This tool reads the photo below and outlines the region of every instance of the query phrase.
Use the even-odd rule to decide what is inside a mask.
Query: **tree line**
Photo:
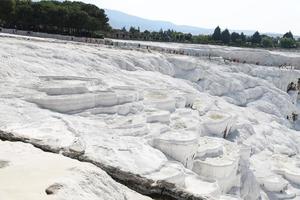
[[[227,29],[223,30],[223,32],[219,26],[215,28],[215,29],[212,35],[193,35],[189,33],[185,33],[179,32],[172,30],[167,30],[153,31],[151,32],[146,30],[141,32],[139,28],[132,27],[127,31],[125,27],[120,30],[112,30],[118,33],[117,37],[114,33],[112,37],[116,37],[120,39],[125,39],[140,40],[149,41],[172,42],[186,43],[205,44],[210,44],[225,45],[243,47],[252,47],[275,48],[295,48],[300,47],[300,39],[296,40],[293,35],[290,31],[286,33],[281,37],[272,37],[264,34],[260,34],[257,30],[253,35],[249,36],[243,33],[231,32]]]
[[[228,29],[221,31],[220,27],[218,25],[214,31],[212,35],[212,40],[217,43],[235,46],[240,46],[259,47],[272,48],[276,47],[287,48],[296,48],[299,43],[295,39],[293,35],[290,31],[286,33],[281,37],[273,37],[263,34],[262,35],[257,31],[251,36],[245,36],[242,32],[241,34],[234,32],[230,33]]]
[[[0,0],[0,23],[2,27],[9,28],[13,28],[22,30],[35,31],[59,34],[63,34],[79,36],[98,37],[104,32],[110,31],[111,29],[108,22],[109,20],[103,9],[99,9],[97,6],[80,2],[62,1],[64,2],[54,1],[42,1],[20,0]]]
[[[81,2],[77,2],[65,1],[61,2],[53,0],[32,1],[30,0],[0,0],[0,27],[41,32],[89,37],[108,37],[122,39],[127,39],[149,41],[172,42],[203,44],[212,44],[244,47],[283,48],[293,48],[300,47],[300,40],[296,40],[291,32],[288,32],[281,37],[273,37],[255,32],[252,36],[248,36],[243,33],[231,32],[228,29],[222,30],[219,26],[215,28],[213,35],[193,35],[189,33],[184,33],[171,30],[149,31],[148,30],[142,31],[138,28],[132,27],[128,30],[124,28],[120,30],[112,29],[109,24],[109,20],[104,10],[94,5]]]

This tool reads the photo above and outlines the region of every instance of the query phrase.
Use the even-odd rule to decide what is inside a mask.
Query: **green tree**
[[[185,41],[190,42],[191,42],[192,38],[192,34],[188,33],[189,34],[185,34],[185,35],[184,38],[185,36]]]
[[[222,41],[224,44],[229,44],[230,42],[230,33],[228,29],[226,29],[221,33]]]
[[[213,36],[212,34],[212,39],[215,41],[221,41],[222,39],[221,30],[219,26],[217,26],[214,31]]]
[[[273,47],[273,40],[271,38],[267,37],[263,37],[261,43],[263,47],[268,48]]]
[[[111,29],[108,23],[108,19],[103,9],[100,9],[94,5],[77,2],[65,1],[63,2],[51,0],[34,1],[28,0],[0,0],[0,20],[5,26],[11,28],[16,26],[18,29],[42,31],[52,33],[73,34],[83,36],[91,36],[93,33],[101,31],[110,31]]]
[[[240,36],[240,38],[243,43],[246,42],[246,37],[243,32],[242,32]]]
[[[234,43],[236,43],[238,39],[239,41],[240,37],[240,34],[235,32],[231,33],[231,41]]]
[[[257,31],[256,31],[251,38],[251,42],[254,44],[260,44],[261,42],[261,36],[259,32]]]
[[[205,35],[200,35],[198,36],[193,36],[193,43],[207,44],[211,43],[211,36]]]
[[[134,39],[138,39],[140,35],[140,31],[139,28],[137,29],[134,27],[130,27],[129,31],[130,37],[130,38]]]
[[[0,20],[4,21],[5,23],[9,23],[13,16],[15,9],[16,4],[15,0],[1,0],[0,3]]]
[[[288,32],[283,35],[283,38],[287,38],[294,39],[293,35],[291,31]]]
[[[17,19],[15,24],[19,27],[17,28],[26,29],[28,30],[30,27],[30,26],[34,25],[35,20],[37,20],[38,19],[34,19],[33,12],[33,10],[31,6],[27,4],[24,4],[20,5],[16,8],[15,17]]]
[[[290,38],[281,38],[280,41],[280,47],[285,48],[294,48],[298,47],[296,45],[296,41],[294,39]]]

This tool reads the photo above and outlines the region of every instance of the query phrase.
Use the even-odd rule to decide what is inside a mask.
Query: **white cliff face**
[[[142,49],[130,50],[123,50],[117,47],[50,40],[34,40],[17,37],[9,38],[2,36],[0,54],[0,138],[22,140],[53,152],[80,157],[89,161],[110,166],[157,181],[162,180],[174,184],[183,191],[196,195],[206,196],[216,199],[274,199],[299,198],[300,190],[297,186],[300,181],[300,169],[298,163],[300,141],[299,132],[294,129],[293,115],[298,113],[297,103],[298,93],[294,90],[288,91],[290,83],[298,83],[300,72],[258,65],[235,63],[225,63],[223,59],[211,59],[180,55],[175,55]],[[96,185],[105,190],[101,185],[108,176],[89,177],[91,172],[99,169],[61,156],[51,154],[59,162],[66,160],[75,166],[80,165],[76,178],[67,179],[64,195],[70,195],[81,194],[80,183]],[[23,149],[23,144],[2,143],[0,148],[8,152],[5,156],[14,154],[7,145],[16,145],[16,149]],[[126,199],[123,191],[107,190],[120,196],[113,199]],[[84,199],[107,199],[96,192]],[[243,51],[243,55],[250,59],[252,54]],[[1,171],[6,168],[0,168],[0,184],[5,184],[1,176]],[[0,161],[10,159],[1,154]],[[221,51],[223,47],[215,47],[213,51]],[[30,165],[27,170],[36,170],[35,166]],[[116,183],[110,179],[112,185]]]

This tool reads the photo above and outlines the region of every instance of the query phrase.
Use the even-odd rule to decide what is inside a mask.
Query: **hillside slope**
[[[140,30],[158,31],[161,29],[166,30],[171,29],[169,30],[174,30],[186,33],[190,33],[195,35],[202,34],[210,34],[214,31],[211,29],[209,29],[191,26],[183,25],[177,25],[173,23],[165,21],[153,20],[146,19],[139,17],[127,14],[119,11],[107,9],[105,9],[105,12],[108,16],[110,25],[114,28],[121,29],[125,26],[128,31],[130,27],[130,26],[137,27],[135,28],[140,27]]]

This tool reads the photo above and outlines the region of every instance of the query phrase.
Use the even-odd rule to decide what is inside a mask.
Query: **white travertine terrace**
[[[187,132],[167,132],[154,139],[153,143],[155,148],[159,149],[160,150],[167,155],[176,160],[182,163],[186,168],[191,169],[193,165],[193,158],[194,160],[196,150],[198,146],[197,136],[195,133]]]
[[[227,113],[223,113],[219,111],[214,111],[214,110],[207,112],[203,117],[202,125],[203,127],[203,131],[201,131],[207,135],[213,135],[225,138],[227,137],[233,125],[235,120],[234,117]]]
[[[300,77],[300,70],[283,69],[276,66],[286,63],[300,68],[298,53],[199,45],[142,42],[140,48],[135,42],[108,41],[98,44],[89,44],[56,40],[0,34],[1,47],[0,54],[0,140],[11,140],[0,143],[0,184],[17,190],[20,183],[3,181],[3,170],[11,170],[8,175],[16,173],[15,168],[7,162],[22,162],[19,167],[27,167],[28,177],[38,168],[45,169],[44,163],[35,163],[42,156],[46,164],[49,157],[53,157],[56,163],[62,162],[73,163],[81,169],[71,177],[67,176],[63,196],[67,199],[93,192],[96,196],[88,196],[84,199],[110,199],[100,195],[105,191],[114,199],[148,199],[117,183],[96,166],[105,166],[110,176],[116,176],[110,169],[120,170],[130,177],[136,175],[144,180],[153,180],[151,187],[158,186],[163,181],[175,188],[180,193],[196,195],[210,199],[240,199],[251,200],[300,199],[300,179],[299,158],[300,152],[299,121],[296,116],[299,112],[299,97],[297,88],[290,88],[292,83],[297,84]],[[228,57],[247,61],[247,63],[228,62]],[[69,169],[57,164],[57,169],[67,173]],[[20,151],[27,154],[21,160],[15,152]],[[88,187],[86,191],[77,186],[81,183]],[[48,178],[56,176],[53,171],[49,170]],[[93,173],[102,174],[96,181]],[[209,54],[213,55],[210,60],[204,56]],[[99,186],[95,191],[90,184]],[[76,159],[94,164],[80,163]],[[53,153],[40,152],[39,148]],[[0,196],[4,192],[0,186]],[[40,181],[44,181],[42,172]],[[44,185],[40,185],[41,189],[45,190]],[[90,178],[91,182],[85,181]]]
[[[221,183],[220,187],[226,192],[236,185],[239,177],[238,170],[239,158],[240,156],[238,151],[238,147],[234,144],[229,143],[216,138],[203,137],[199,139],[199,147],[196,155],[194,160],[193,171],[202,177],[208,180],[216,180]]]

